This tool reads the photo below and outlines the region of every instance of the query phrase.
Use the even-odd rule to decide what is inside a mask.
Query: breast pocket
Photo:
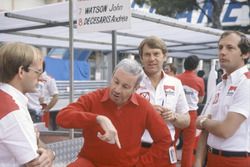
[[[229,109],[232,104],[233,106],[233,96],[226,96],[223,100],[222,107],[223,111],[228,112]]]

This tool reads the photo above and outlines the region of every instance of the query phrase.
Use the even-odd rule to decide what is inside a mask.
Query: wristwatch
[[[201,118],[199,124],[201,128],[202,129],[206,129],[204,127],[204,123],[208,118],[205,116]]]

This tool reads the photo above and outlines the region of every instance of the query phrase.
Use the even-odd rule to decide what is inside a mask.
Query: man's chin
[[[35,88],[32,90],[27,91],[27,93],[33,93],[37,92]]]

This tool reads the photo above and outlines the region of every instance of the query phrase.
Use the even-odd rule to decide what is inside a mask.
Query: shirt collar
[[[162,80],[165,76],[169,76],[162,70],[161,71],[161,78]],[[145,72],[143,72],[143,79],[145,79],[150,80],[148,76],[147,76]]]
[[[27,107],[28,100],[26,96],[21,92],[17,89],[11,85],[6,83],[1,83],[0,85],[0,89],[1,89],[12,96],[14,100],[20,102],[20,105],[23,105]]]
[[[235,84],[244,74],[244,73],[248,72],[248,69],[246,65],[236,70],[229,75],[225,74],[222,76],[223,81],[224,80],[228,80],[233,84]]]
[[[102,97],[100,101],[103,102],[110,100],[111,100],[109,96],[109,94],[110,88],[106,88],[104,91],[103,97]],[[139,105],[137,98],[134,92],[129,99],[129,101],[136,105]]]

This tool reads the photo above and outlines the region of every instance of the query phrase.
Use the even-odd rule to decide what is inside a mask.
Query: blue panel
[[[46,56],[45,58],[46,68],[46,72],[57,80],[69,80],[70,78],[70,72],[69,67],[70,63],[68,59],[59,59],[53,58]],[[90,67],[89,63],[85,61],[75,60],[74,63],[74,80],[89,80],[90,78]]]
[[[69,59],[69,49],[61,48],[53,48],[53,50],[52,48],[48,54],[48,57],[55,57],[65,59]],[[87,61],[88,57],[90,56],[92,51],[91,50],[79,49],[74,49],[74,59],[77,60]]]

